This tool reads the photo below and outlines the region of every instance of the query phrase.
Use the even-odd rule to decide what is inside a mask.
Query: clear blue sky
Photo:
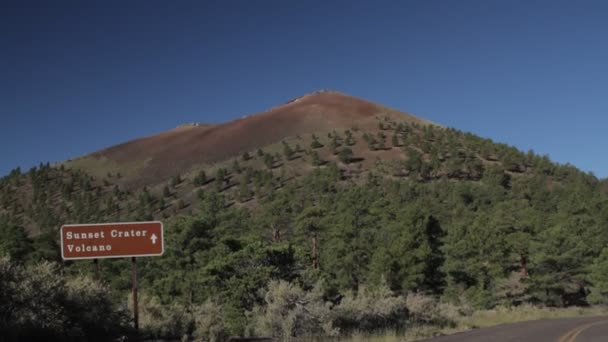
[[[61,161],[142,136],[166,130],[187,122],[221,122],[264,110],[292,98],[322,88],[334,89],[415,114],[430,120],[552,157],[554,161],[571,163],[600,177],[608,177],[608,114],[608,1],[447,1],[263,1],[39,1],[3,0],[0,5],[0,176],[17,166],[26,169],[41,162]]]

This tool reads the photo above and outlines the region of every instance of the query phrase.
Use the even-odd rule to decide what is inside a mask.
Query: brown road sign
[[[61,246],[62,258],[66,260],[127,257],[161,256],[164,251],[163,226],[160,221],[148,222],[113,223],[101,224],[73,224],[61,226]]]

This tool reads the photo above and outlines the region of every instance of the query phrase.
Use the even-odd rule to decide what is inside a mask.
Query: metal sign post
[[[138,303],[138,294],[137,271],[137,264],[136,259],[137,258],[133,257],[131,258],[132,262],[132,295],[133,299],[134,321],[134,327],[137,333],[139,332],[139,326]]]

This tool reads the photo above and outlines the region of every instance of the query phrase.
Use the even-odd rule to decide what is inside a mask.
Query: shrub
[[[226,323],[225,325],[223,308],[215,302],[209,300],[204,303],[205,304],[193,306],[192,311],[193,323],[194,327],[193,336],[197,341],[206,341],[213,342],[225,340],[227,337]]]
[[[108,288],[90,277],[82,276],[66,281],[67,298],[66,307],[67,314],[71,322],[77,322],[76,326],[72,328],[72,337],[78,332],[77,336],[83,337],[110,336],[117,336],[127,325],[129,320],[126,310],[116,309],[112,302],[112,295]]]
[[[183,307],[177,304],[169,305],[163,305],[158,297],[148,295],[145,293],[139,293],[138,300],[139,325],[141,330],[142,335],[151,338],[180,338],[188,333],[188,328],[192,323],[193,319]],[[132,296],[130,293],[128,302],[130,311],[133,312],[132,301]]]
[[[177,186],[178,185],[182,182],[182,179],[180,175],[179,174],[177,175],[172,177],[170,181],[170,185],[173,187]]]
[[[440,303],[433,297],[417,293],[409,293],[405,299],[408,312],[408,320],[410,324],[418,326],[423,325],[430,325],[442,327],[451,326],[449,327],[454,327],[457,321],[463,314],[460,308],[448,303]]]
[[[350,334],[354,332],[360,332],[369,333],[391,329],[400,330],[407,322],[407,311],[406,302],[404,298],[400,296],[395,296],[385,283],[375,288],[361,287],[357,294],[349,293],[345,295],[340,304],[333,308],[332,313],[332,323],[333,327],[337,328],[341,334]]]
[[[346,164],[350,163],[351,162],[353,157],[353,153],[351,149],[349,148],[344,148],[342,149],[341,149],[338,156],[340,161]]]
[[[194,183],[196,186],[200,186],[204,185],[207,181],[207,176],[204,170],[202,170],[198,172],[194,179]]]
[[[329,304],[324,302],[322,284],[318,283],[310,292],[305,292],[297,285],[282,280],[280,281],[271,281],[268,285],[268,289],[264,297],[265,306],[257,306],[249,313],[251,317],[252,329],[257,336],[270,336],[284,340],[294,337],[303,336],[317,336],[324,334],[332,335],[331,326],[327,323],[329,319]]]
[[[59,264],[46,262],[26,267],[15,265],[7,258],[0,258],[0,314],[3,319],[0,323],[0,335],[8,340],[30,340],[42,338],[49,340],[107,340],[126,331],[127,319],[125,312],[115,309],[112,303],[110,291],[98,282],[86,277],[79,277],[66,282],[60,273]]]

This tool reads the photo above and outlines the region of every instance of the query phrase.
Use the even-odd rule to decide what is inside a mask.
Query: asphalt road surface
[[[516,342],[514,341],[546,342],[608,342],[608,316],[601,316],[599,317],[586,317],[531,321],[518,323],[500,325],[492,327],[473,330],[435,338],[422,341],[427,342]]]

